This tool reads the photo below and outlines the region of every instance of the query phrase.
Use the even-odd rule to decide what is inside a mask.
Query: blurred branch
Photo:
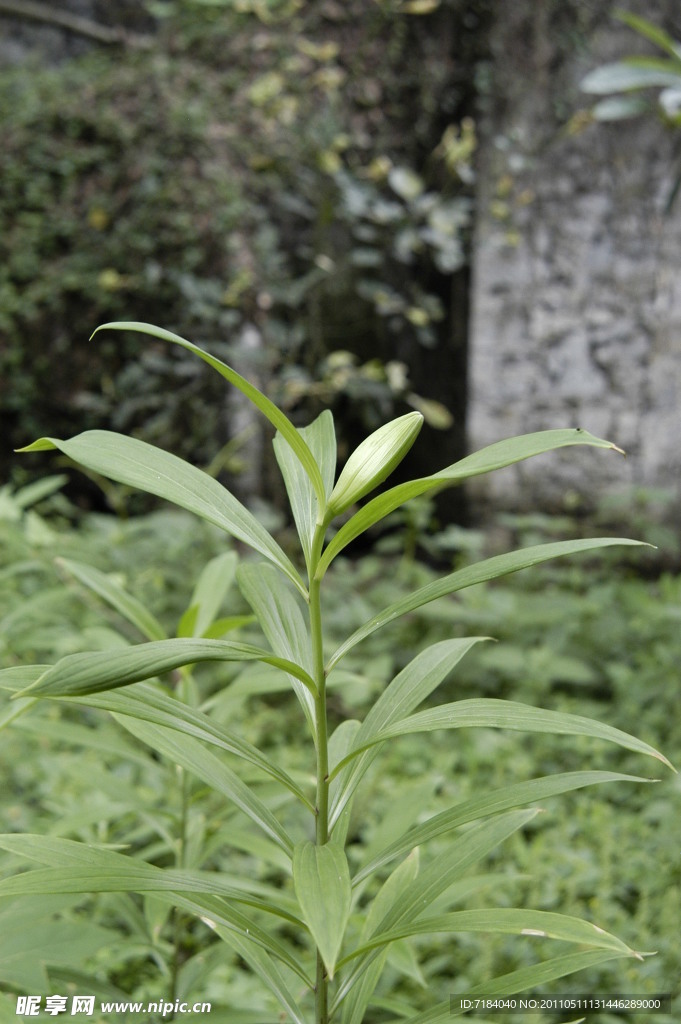
[[[128,32],[122,28],[105,26],[91,20],[53,7],[38,0],[0,0],[0,16],[7,15],[23,20],[28,20],[50,25],[106,45],[126,45],[138,48],[149,48],[152,44],[151,38]]]

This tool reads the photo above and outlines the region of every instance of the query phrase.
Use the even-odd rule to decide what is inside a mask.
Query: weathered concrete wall
[[[673,488],[681,496],[681,197],[669,216],[664,211],[678,165],[672,136],[654,119],[584,126],[577,117],[566,130],[570,115],[591,102],[577,87],[584,74],[601,63],[644,48],[632,31],[613,22],[609,14],[620,4],[601,1],[589,4],[589,21],[572,16],[583,45],[559,51],[560,39],[569,39],[569,23],[546,24],[560,4],[501,4],[493,35],[493,95],[484,119],[478,218],[474,251],[473,309],[470,340],[469,441],[472,449],[506,436],[557,426],[580,426],[621,445],[629,457],[585,449],[546,456],[479,481],[473,494],[518,506],[531,506],[536,499],[558,506],[577,493],[587,497],[632,486]],[[681,13],[677,0],[644,1],[625,5],[681,35]]]

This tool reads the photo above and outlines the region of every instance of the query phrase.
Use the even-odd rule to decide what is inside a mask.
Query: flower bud
[[[414,443],[423,423],[423,416],[418,412],[411,412],[382,426],[362,442],[349,458],[342,471],[329,500],[327,514],[329,518],[338,515],[382,482],[398,465]]]

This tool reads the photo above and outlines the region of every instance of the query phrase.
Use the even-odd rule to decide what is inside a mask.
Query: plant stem
[[[321,603],[321,581],[313,579],[321,552],[325,529],[318,525],[313,544],[310,569],[309,602],[310,628],[313,659],[314,677],[317,689],[315,700],[315,711],[317,762],[316,821],[315,833],[317,846],[327,844],[329,837],[329,790],[328,731],[326,697],[326,677],[323,652],[323,625]],[[315,995],[315,1024],[328,1024],[328,979],[322,958],[317,951]]]

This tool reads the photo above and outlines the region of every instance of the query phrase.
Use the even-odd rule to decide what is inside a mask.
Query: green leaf
[[[462,836],[451,843],[445,851],[433,859],[403,894],[401,899],[390,908],[377,925],[377,931],[386,932],[416,919],[471,866],[537,815],[537,809],[507,812],[473,827]],[[380,951],[374,950],[364,955],[348,972],[343,972],[336,997],[337,1005],[351,991],[360,976],[371,964]]]
[[[295,453],[309,477],[321,506],[325,507],[325,496],[324,485],[319,468],[310,450],[298,431],[279,408],[255,387],[233,369],[209,353],[174,333],[150,324],[138,322],[114,322],[99,326],[92,336],[103,330],[133,331],[146,334],[177,345],[195,354],[219,373],[247,397],[284,437]]]
[[[650,21],[627,11],[617,11],[614,16],[667,53],[677,62],[681,63],[681,45],[677,42],[665,31]]]
[[[671,70],[665,71],[657,67],[641,66],[632,61],[625,60],[604,65],[589,73],[580,84],[581,89],[585,92],[592,94],[601,95],[613,92],[623,92],[652,87],[661,87],[677,85],[679,78],[679,70]]]
[[[238,558],[235,552],[225,552],[210,560],[202,570],[189,603],[187,611],[182,617],[178,631],[178,636],[203,637],[215,620],[221,604],[235,577]]]
[[[218,935],[247,963],[253,972],[274,995],[280,1005],[295,1024],[308,1024],[308,1019],[302,1011],[272,959],[264,950],[246,939],[233,928],[226,928],[220,924],[220,918],[216,915],[215,923],[204,915],[202,919],[213,927]],[[313,989],[313,984],[305,975],[303,981],[308,989]],[[298,975],[302,973],[298,967]]]
[[[378,752],[368,752],[373,739],[392,723],[406,716],[439,686],[461,659],[481,638],[449,640],[434,644],[416,656],[391,682],[370,710],[356,734],[351,748],[347,755],[335,765],[328,778],[332,781],[342,768],[357,756],[357,751],[366,751],[359,760],[345,771],[340,778],[331,809],[331,825],[335,822]]]
[[[312,736],[316,735],[314,704],[313,694],[317,691],[312,676],[313,671],[311,643],[307,626],[296,596],[281,577],[271,566],[261,563],[242,563],[237,570],[237,578],[240,590],[254,611],[266,638],[277,655],[298,667],[298,673],[290,674],[290,681],[306,716]]]
[[[465,801],[435,815],[422,824],[411,829],[375,855],[358,871],[353,879],[353,887],[360,884],[388,862],[464,824],[504,811],[587,786],[614,781],[648,782],[656,781],[607,771],[580,771],[546,776],[508,786]]]
[[[344,524],[328,545],[320,561],[316,576],[321,578],[331,562],[351,541],[408,501],[418,496],[458,484],[472,477],[488,473],[538,455],[564,447],[584,444],[621,452],[613,443],[596,437],[582,429],[556,429],[518,436],[495,443],[470,455],[433,475],[399,484],[373,499]]]
[[[418,854],[416,851],[392,872],[383,884],[372,901],[365,919],[360,942],[365,943],[373,934],[383,918],[400,899],[414,881],[418,873]],[[367,969],[344,1000],[342,1024],[362,1024],[367,1006],[377,985],[384,967],[387,953],[387,948],[384,955],[377,957]]]
[[[310,985],[309,980],[297,961],[278,940],[228,901],[214,895],[215,890],[229,891],[230,899],[245,900],[244,893],[229,886],[221,886],[219,876],[214,877],[213,895],[208,892],[212,873],[167,871],[115,852],[52,836],[9,834],[0,837],[0,848],[51,866],[47,871],[38,870],[11,877],[0,882],[0,891],[27,894],[60,891],[60,877],[69,891],[154,891],[158,898],[196,914],[213,927],[217,923],[262,948],[285,963],[305,984]],[[169,890],[166,880],[173,877],[178,887]],[[185,891],[198,893],[195,897],[183,895]]]
[[[316,944],[330,978],[333,978],[335,965],[341,946],[351,907],[351,890],[349,870],[345,852],[335,844],[317,845],[311,842],[302,842],[296,846],[293,858],[293,876],[295,892],[305,921]]]
[[[624,955],[637,956],[636,952],[619,939],[596,925],[575,917],[554,913],[524,909],[494,908],[488,909],[453,912],[412,922],[388,931],[374,934],[339,962],[339,968],[357,957],[395,941],[419,934],[475,932],[503,933],[548,938],[581,944],[601,949],[616,950]]]
[[[316,494],[310,480],[294,453],[280,433],[274,437],[274,452],[283,477],[304,555],[309,570],[315,528],[323,521],[324,510],[320,509]],[[308,445],[321,471],[327,501],[332,491],[336,467],[336,439],[332,413],[326,409],[312,424],[298,431]]]
[[[184,638],[175,638],[111,650],[80,653],[66,656],[42,674],[36,681],[20,692],[20,696],[43,697],[78,696],[116,688],[166,673],[183,666],[201,662],[222,661],[262,661],[293,675],[314,690],[314,683],[299,666],[278,657],[263,649],[232,641]]]
[[[402,460],[414,443],[423,423],[423,415],[417,412],[412,412],[398,418],[381,427],[364,440],[350,456],[344,467],[329,499],[327,514],[329,520],[338,515],[386,479]]]
[[[265,528],[236,498],[212,477],[181,459],[145,442],[109,431],[92,430],[67,440],[44,437],[19,451],[24,452],[59,450],[73,460],[106,477],[158,496],[192,512],[258,551],[281,569],[302,593],[306,595],[306,589],[293,565]]]
[[[143,604],[130,594],[110,576],[88,565],[65,558],[57,558],[56,564],[102,599],[134,626],[149,640],[162,640],[166,638],[166,632],[156,618]]]
[[[634,546],[644,546],[641,542],[619,538],[597,538],[592,539],[558,542],[539,545],[496,556],[466,567],[423,587],[380,612],[351,635],[334,653],[327,666],[328,672],[356,645],[382,627],[395,619],[439,598],[482,582],[486,582],[541,563],[550,559],[615,545]]]
[[[673,766],[664,755],[648,744],[618,729],[585,717],[542,709],[519,703],[496,699],[471,699],[443,705],[417,713],[384,729],[370,742],[381,742],[386,739],[417,732],[470,727],[496,728],[561,735],[578,735],[607,740],[627,749],[656,758],[674,771]]]
[[[284,786],[313,812],[315,808],[303,791],[286,772],[252,745],[214,721],[202,712],[187,705],[157,688],[143,684],[137,684],[128,692],[115,691],[75,698],[65,698],[76,703],[124,715],[170,728],[211,744],[252,764]]]
[[[648,112],[651,108],[647,100],[639,96],[624,95],[613,97],[597,102],[591,110],[591,114],[596,120],[605,122],[610,121],[624,120]]]

